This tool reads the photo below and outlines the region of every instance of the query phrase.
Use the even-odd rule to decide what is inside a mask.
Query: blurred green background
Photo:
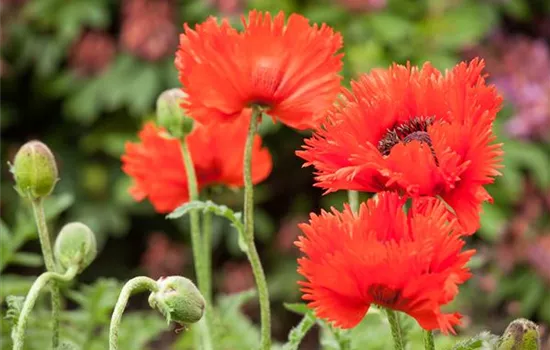
[[[485,206],[481,229],[468,243],[479,251],[472,265],[475,275],[462,289],[454,307],[467,316],[460,332],[471,334],[485,328],[500,334],[511,319],[522,316],[538,322],[547,339],[550,321],[550,3],[546,0],[165,0],[1,0],[0,10],[1,32],[1,202],[2,232],[0,297],[5,311],[7,294],[25,294],[35,275],[41,271],[39,248],[28,208],[17,196],[7,164],[25,141],[38,138],[50,146],[58,161],[61,179],[49,204],[53,233],[66,221],[77,220],[88,224],[98,236],[100,256],[80,278],[86,286],[69,293],[70,325],[79,332],[68,335],[84,349],[103,349],[93,337],[100,339],[121,282],[139,273],[155,277],[177,273],[194,277],[186,221],[168,222],[147,203],[134,203],[128,194],[129,179],[119,168],[125,142],[136,139],[136,132],[146,120],[153,118],[155,98],[165,89],[179,86],[173,59],[183,22],[198,23],[210,15],[227,16],[237,26],[241,12],[251,9],[302,13],[314,22],[325,22],[344,34],[345,81],[375,67],[387,67],[391,62],[421,64],[427,60],[443,70],[461,60],[479,56],[486,58],[489,78],[503,94],[506,102],[496,126],[500,141],[505,143],[504,176],[489,188],[496,202]],[[299,301],[296,268],[297,249],[291,245],[299,232],[295,224],[306,220],[309,212],[334,205],[340,207],[347,197],[345,192],[325,196],[312,186],[311,168],[301,169],[302,162],[294,155],[305,135],[266,121],[260,128],[275,164],[271,176],[258,189],[257,227],[258,243],[272,293],[275,336],[281,341],[299,317],[283,308],[282,303]],[[239,250],[236,235],[225,221],[216,220],[214,245],[215,289],[220,295],[247,290],[253,286],[251,271]],[[153,344],[153,348],[168,348],[176,337],[157,316],[140,317],[138,311],[127,317],[128,329],[140,329],[139,336],[127,334],[128,350]],[[241,194],[215,188],[211,194],[217,202],[241,209]],[[251,302],[243,310],[253,321],[258,319],[258,308]],[[222,300],[227,316],[236,317],[236,306]],[[38,341],[45,331],[38,321],[28,328],[39,327],[32,336]],[[303,349],[316,348],[315,332],[305,341]],[[186,337],[179,337],[174,348],[186,348]],[[143,300],[132,305],[136,310],[146,305]],[[2,338],[10,334],[3,320]],[[228,348],[249,348],[241,343]]]

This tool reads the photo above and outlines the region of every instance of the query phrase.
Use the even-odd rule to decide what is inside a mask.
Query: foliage
[[[85,350],[105,349],[105,344],[108,344],[108,330],[112,311],[122,285],[114,279],[98,279],[94,284],[81,286],[80,290],[69,291],[66,293],[70,300],[76,303],[77,309],[63,312],[61,342],[67,344],[71,344],[74,348]],[[157,338],[162,332],[168,330],[165,321],[158,313],[138,311],[128,313],[123,319],[120,330],[120,349],[143,349],[148,344]],[[49,326],[50,315],[46,308],[48,303],[43,303],[35,309],[30,319],[29,330],[26,341],[28,349],[39,349],[50,342],[50,331]],[[16,317],[22,303],[21,297],[8,297],[9,308],[6,317],[10,318],[2,320],[2,339],[7,339],[2,344],[2,349],[11,349],[11,345],[9,333],[10,327],[8,323],[11,319]]]
[[[154,61],[143,59],[121,46],[122,1],[12,0],[1,4],[2,36],[1,157],[2,161],[0,239],[0,298],[3,315],[17,316],[17,300],[9,295],[24,296],[44,263],[38,250],[36,230],[28,204],[18,199],[7,165],[19,145],[32,138],[39,138],[51,146],[59,163],[62,180],[45,206],[49,224],[57,229],[59,220],[84,222],[97,234],[100,256],[81,279],[95,283],[65,293],[72,309],[65,314],[63,340],[86,349],[105,349],[108,321],[121,285],[114,279],[98,279],[101,275],[124,280],[141,268],[148,234],[163,230],[176,242],[189,242],[186,219],[166,221],[147,202],[135,203],[127,193],[131,181],[121,172],[119,158],[127,141],[132,140],[143,121],[152,118],[155,97],[165,89],[179,86],[172,55]],[[344,85],[352,77],[376,67],[385,67],[393,62],[417,64],[430,60],[437,68],[449,68],[473,47],[489,44],[497,31],[543,39],[544,20],[550,13],[550,7],[545,1],[531,0],[488,1],[388,0],[383,9],[360,11],[347,9],[343,0],[248,0],[242,7],[301,13],[315,22],[326,22],[342,33],[345,41]],[[519,314],[550,326],[549,272],[536,267],[525,257],[501,253],[537,244],[548,235],[550,225],[549,204],[541,205],[538,217],[524,219],[523,210],[534,198],[547,198],[550,190],[550,145],[547,139],[516,139],[506,133],[502,124],[514,113],[514,106],[507,101],[497,124],[498,138],[505,148],[503,175],[488,189],[496,204],[485,206],[480,231],[468,242],[480,252],[480,261],[473,269],[476,277],[462,289],[457,305],[471,317],[474,330],[483,324],[500,333],[511,318]],[[257,191],[256,227],[260,253],[275,304],[297,300],[296,251],[282,246],[292,246],[298,222],[307,220],[307,212],[343,203],[345,192],[321,196],[321,191],[311,188],[311,174],[294,155],[304,137],[265,118],[259,129],[274,158],[273,176]],[[230,209],[242,207],[241,192],[213,189],[210,202],[178,208],[180,215],[195,207],[222,216],[214,220],[214,242],[215,289],[224,292],[224,265],[242,259],[243,244],[239,244],[241,217]],[[219,297],[220,336],[227,348],[254,348],[259,340],[258,330],[242,310],[252,293]],[[78,74],[71,57],[74,45],[90,30],[105,32],[116,43],[115,55],[103,71],[88,75]],[[121,349],[140,349],[167,329],[163,320],[153,312],[134,311],[122,318]],[[383,349],[389,332],[375,308],[352,333],[353,348]],[[229,15],[232,22],[239,24],[237,16],[222,13],[213,4],[218,1],[193,0],[174,2],[173,14],[178,32],[183,22],[196,23],[211,15]],[[43,297],[32,314],[28,348],[41,348],[48,337],[48,303]],[[300,319],[286,310],[275,307],[273,318],[286,334]],[[180,332],[175,348],[193,348],[192,332]],[[409,331],[411,349],[421,345],[422,337],[416,324]],[[319,325],[326,349],[335,339],[328,325]],[[436,336],[437,348],[450,348],[450,337]],[[2,319],[2,339],[9,339],[10,320]],[[494,281],[492,288],[479,293],[481,279]],[[518,236],[512,235],[514,224],[528,227]],[[465,340],[462,347],[467,350],[482,340]],[[183,274],[192,275],[189,261]]]

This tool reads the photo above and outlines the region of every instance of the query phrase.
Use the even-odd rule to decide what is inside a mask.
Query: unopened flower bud
[[[186,324],[198,322],[203,317],[205,306],[205,300],[195,285],[187,278],[179,276],[169,276],[171,277],[161,278],[157,281],[159,288],[157,292],[152,292],[148,299],[151,307],[160,311],[166,318],[168,322],[174,321],[180,324]]]
[[[509,324],[499,342],[496,350],[511,350],[515,349],[530,350],[538,350],[540,347],[538,327],[535,323],[526,319],[517,319]]]
[[[47,196],[52,192],[58,179],[58,172],[54,156],[48,147],[43,143],[39,141],[30,141],[23,145],[17,153],[10,169],[14,176],[17,191],[23,196],[32,199],[36,199]]]
[[[157,98],[157,116],[158,124],[166,129],[172,136],[180,138],[191,132],[193,125],[193,120],[186,116],[181,106],[182,100],[188,96],[180,88],[174,88],[165,91]]]
[[[66,269],[72,266],[78,266],[79,272],[85,269],[95,258],[97,254],[97,246],[95,236],[89,227],[79,222],[73,222],[64,226],[59,233],[56,239],[54,247],[54,252],[56,260],[62,267]]]

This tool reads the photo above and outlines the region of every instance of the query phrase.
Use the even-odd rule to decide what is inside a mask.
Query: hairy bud
[[[540,349],[538,326],[534,323],[526,319],[517,319],[509,324],[499,342],[496,350],[512,350],[516,349],[531,350],[536,350]]]
[[[56,260],[62,267],[66,269],[72,266],[78,266],[79,272],[85,269],[95,258],[97,254],[97,246],[95,236],[88,226],[78,222],[73,222],[64,226],[59,233],[56,239],[54,247],[54,253]]]
[[[179,276],[169,276],[171,277],[161,278],[157,281],[159,288],[157,292],[153,292],[149,297],[149,303],[151,307],[160,311],[166,318],[168,322],[174,321],[180,324],[186,324],[198,322],[203,317],[205,306],[205,300],[195,285],[187,278]]]
[[[188,96],[180,88],[174,88],[165,91],[157,98],[157,116],[158,124],[163,127],[173,136],[179,138],[183,137],[192,131],[193,125],[193,120],[186,116],[181,106],[182,101]]]
[[[58,179],[58,172],[54,156],[48,147],[43,143],[39,141],[29,141],[20,148],[15,157],[10,170],[13,173],[16,184],[16,188],[21,196],[31,199],[36,199],[47,196],[52,192]]]

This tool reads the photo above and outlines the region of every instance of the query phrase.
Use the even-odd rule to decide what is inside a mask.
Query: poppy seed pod
[[[54,156],[50,150],[44,143],[35,140],[26,143],[20,148],[15,156],[13,164],[10,169],[14,176],[17,191],[24,197],[31,199],[36,199],[47,196],[52,192],[58,179],[58,172]]]
[[[497,349],[500,350],[511,350],[515,349],[532,350],[538,350],[540,347],[538,327],[535,323],[526,319],[517,319],[509,324],[499,342]]]
[[[171,276],[164,278],[160,278],[157,282],[159,288],[158,291],[151,293],[148,300],[151,307],[160,311],[166,318],[168,322],[173,321],[182,324],[186,324],[198,322],[203,317],[205,306],[205,300],[195,285],[187,278],[179,276]]]
[[[86,268],[95,258],[97,254],[97,246],[95,236],[88,226],[78,222],[73,222],[64,226],[59,233],[56,239],[54,247],[54,254],[57,262],[60,263],[63,268],[68,269],[69,267],[77,265],[80,272]]]
[[[185,115],[184,111],[181,106],[182,102],[187,96],[180,88],[174,88],[165,91],[158,97],[156,107],[158,124],[168,130],[173,137],[182,137],[188,134],[193,129],[193,120]]]

